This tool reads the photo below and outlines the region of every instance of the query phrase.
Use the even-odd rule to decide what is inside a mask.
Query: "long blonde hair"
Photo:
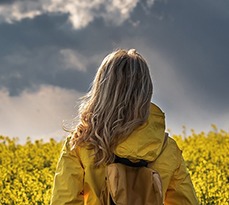
[[[140,54],[134,49],[127,51],[123,49],[119,49],[105,57],[100,66],[97,72],[90,90],[83,98],[83,100],[79,109],[79,123],[76,127],[72,139],[73,149],[76,145],[85,146],[94,149],[95,161],[95,165],[97,166],[103,163],[110,163],[114,160],[114,156],[113,152],[118,143],[123,140],[135,129],[147,120],[149,113],[150,102],[152,94],[152,82],[150,76],[149,69],[146,62]]]

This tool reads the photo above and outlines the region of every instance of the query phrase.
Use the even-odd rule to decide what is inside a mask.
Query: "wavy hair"
[[[146,62],[140,54],[134,49],[126,50],[120,49],[107,55],[102,62],[97,72],[89,92],[82,98],[82,102],[79,108],[79,123],[76,127],[71,139],[73,147],[77,146],[86,146],[90,149],[94,149],[95,165],[98,166],[103,163],[107,164],[113,162],[114,158],[113,152],[118,143],[125,139],[135,129],[141,125],[144,124],[148,117],[149,113],[150,102],[152,94],[152,82],[150,76],[149,69]]]

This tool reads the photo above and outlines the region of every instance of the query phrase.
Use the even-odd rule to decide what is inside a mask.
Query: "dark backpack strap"
[[[117,156],[118,155],[115,155],[115,159],[114,163],[119,163],[123,164],[127,166],[134,167],[147,167],[148,165],[147,161],[141,159],[141,160],[135,163],[126,158],[122,158]]]
[[[148,162],[144,160],[140,159],[141,160],[135,163],[126,158],[122,158],[116,155],[115,154],[115,158],[114,163],[119,163],[123,164],[127,166],[134,167],[147,167],[148,165]],[[168,137],[168,133],[165,132],[165,136],[161,151],[160,153],[155,160],[158,158],[165,148]],[[150,164],[154,163],[152,162],[150,163],[149,164]]]

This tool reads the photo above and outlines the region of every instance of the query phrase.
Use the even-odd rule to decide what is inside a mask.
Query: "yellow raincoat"
[[[135,161],[139,159],[143,159],[151,162],[155,160],[155,162],[151,164],[152,168],[158,171],[162,179],[164,204],[167,205],[198,205],[198,203],[192,183],[189,174],[186,169],[185,163],[181,152],[176,143],[172,138],[168,138],[163,151],[161,152],[164,140],[165,132],[165,119],[164,114],[155,104],[151,104],[151,111],[148,119],[146,123],[137,129],[124,141],[118,145],[115,151],[115,154],[121,157],[128,158]],[[69,137],[66,141],[61,153],[58,163],[54,181],[50,205],[100,205],[99,196],[105,180],[104,178],[105,166],[101,166],[98,168],[93,167],[93,150],[89,150],[83,147],[78,147],[77,150],[70,150],[69,141]]]

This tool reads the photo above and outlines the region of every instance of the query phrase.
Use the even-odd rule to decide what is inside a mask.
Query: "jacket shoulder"
[[[157,159],[154,164],[154,166],[164,170],[172,173],[173,172],[179,167],[181,161],[182,153],[178,146],[176,142],[173,138],[169,137],[168,137],[165,148],[164,149],[160,156]]]

